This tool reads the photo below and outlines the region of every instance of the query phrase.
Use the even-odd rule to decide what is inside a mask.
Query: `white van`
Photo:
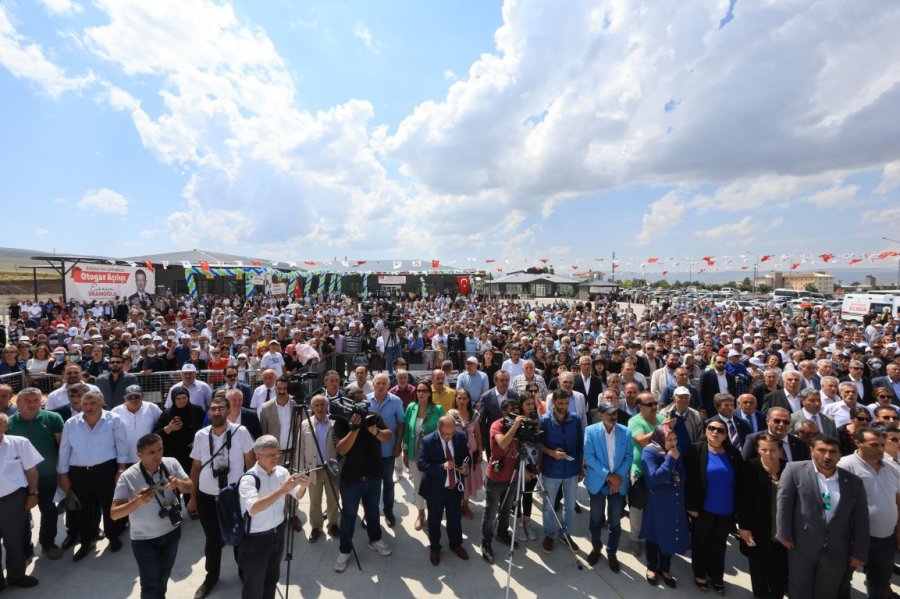
[[[900,314],[900,295],[888,294],[848,294],[843,297],[840,316],[841,320],[850,320],[862,322],[864,317],[870,310],[874,309],[876,314],[881,314],[885,308],[889,308],[892,315],[896,317]]]

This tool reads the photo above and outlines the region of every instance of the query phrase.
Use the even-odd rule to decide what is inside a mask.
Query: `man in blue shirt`
[[[489,390],[489,384],[487,374],[478,369],[478,360],[473,356],[468,356],[465,361],[465,371],[458,376],[456,383],[456,389],[464,388],[468,391],[470,397],[474,403],[480,400],[481,396]]]
[[[381,442],[382,474],[382,496],[385,519],[389,527],[393,528],[397,522],[393,513],[394,495],[394,459],[400,455],[405,421],[405,415],[402,400],[395,395],[389,393],[389,376],[385,373],[380,373],[374,377],[372,384],[375,391],[368,397],[371,411],[381,416],[387,426],[391,430],[392,436],[390,440]]]
[[[551,412],[544,414],[541,419],[541,428],[544,433],[542,471],[542,481],[548,498],[555,498],[561,487],[564,503],[563,528],[559,533],[560,540],[570,546],[574,552],[578,550],[572,539],[570,531],[574,515],[575,498],[578,484],[584,477],[583,459],[583,432],[580,419],[569,411],[570,398],[568,392],[558,389],[553,392]],[[553,513],[553,502],[545,499],[543,508],[544,534],[543,550],[547,553],[552,552],[556,531],[556,519]]]

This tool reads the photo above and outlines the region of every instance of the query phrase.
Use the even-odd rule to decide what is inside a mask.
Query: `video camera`
[[[358,413],[364,422],[363,426],[368,427],[375,423],[376,415],[369,411],[369,406],[367,402],[354,402],[351,398],[341,397],[330,401],[329,417],[333,420],[340,420],[349,423],[352,417]]]
[[[288,392],[294,399],[295,403],[301,404],[309,400],[307,386],[304,381],[314,380],[318,378],[318,374],[314,372],[308,372],[306,373],[298,373],[291,375],[288,381]]]
[[[534,444],[540,444],[543,442],[544,432],[541,428],[539,419],[534,418],[525,418],[521,423],[514,436],[515,440],[522,442]],[[503,422],[503,431],[506,432],[513,426],[516,420],[516,416],[505,416]]]

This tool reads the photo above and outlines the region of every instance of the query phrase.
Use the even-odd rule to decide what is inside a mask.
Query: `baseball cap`
[[[134,385],[129,385],[125,390],[125,397],[127,398],[131,396],[142,396],[142,390],[140,386],[136,384]]]
[[[673,395],[676,396],[686,395],[690,395],[690,391],[687,387],[681,386],[679,386],[674,390]]]
[[[182,366],[181,371],[184,372],[197,372],[197,369],[195,365],[190,363],[187,363]]]

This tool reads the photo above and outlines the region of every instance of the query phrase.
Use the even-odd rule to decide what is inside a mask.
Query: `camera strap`
[[[201,470],[208,465],[212,468],[211,464],[215,458],[221,453],[222,449],[226,449],[230,454],[232,429],[227,430],[225,443],[213,452],[213,431],[211,427],[210,428],[208,439],[209,444],[210,458],[201,466]],[[228,455],[230,461],[230,455],[229,456]]]
[[[149,487],[154,485],[153,477],[147,472],[142,463],[138,462],[140,471]],[[168,481],[169,473],[163,462],[160,462],[159,473],[160,471],[161,481]],[[158,491],[154,493],[154,497],[160,508],[164,509],[165,507],[159,498],[160,492]],[[174,493],[177,501],[179,499],[179,493],[176,486]]]

